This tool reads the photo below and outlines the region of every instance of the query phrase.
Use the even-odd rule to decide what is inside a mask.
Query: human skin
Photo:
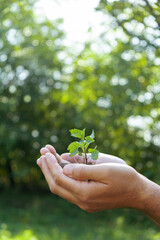
[[[82,209],[91,213],[109,209],[120,208],[132,208],[137,209],[143,212],[151,218],[156,223],[160,226],[160,186],[148,179],[126,164],[122,159],[109,155],[100,153],[98,160],[93,161],[93,165],[88,165],[82,164],[82,158],[77,155],[70,158],[68,152],[59,156],[51,145],[47,145],[40,151],[42,155],[37,161],[37,163],[40,167],[44,175],[52,193],[56,194],[65,199],[77,205]],[[68,164],[62,169],[59,164],[64,164],[63,163]]]

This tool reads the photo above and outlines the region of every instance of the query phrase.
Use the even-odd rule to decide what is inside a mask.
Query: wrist
[[[143,212],[148,216],[154,221],[159,224],[160,224],[160,186],[153,182],[148,179],[142,175],[138,173],[138,197],[137,206],[136,204],[135,208]]]

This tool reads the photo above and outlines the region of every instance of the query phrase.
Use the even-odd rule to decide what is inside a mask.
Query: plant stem
[[[85,155],[86,165],[88,164],[87,159],[87,155],[85,151]]]
[[[84,144],[84,148],[85,160],[86,166],[88,164],[87,160],[87,156],[85,146]]]

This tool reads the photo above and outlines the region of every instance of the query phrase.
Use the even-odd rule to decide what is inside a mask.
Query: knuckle
[[[89,205],[90,204],[82,204],[80,207],[81,209],[89,213],[93,213],[94,212]]]
[[[54,176],[54,181],[56,185],[58,183],[58,179],[57,176]]]
[[[53,185],[52,185],[50,186],[49,187],[51,192],[54,193],[55,193],[55,190]]]
[[[82,194],[81,197],[81,201],[84,203],[89,203],[90,199],[90,197],[89,193],[86,193],[86,192]]]
[[[54,179],[55,184],[59,184],[60,181],[59,180],[58,176],[56,175],[55,174]]]
[[[91,209],[87,204],[85,207],[85,211],[89,213],[91,213]]]
[[[82,210],[86,211],[86,206],[83,204],[79,205],[79,206]]]
[[[54,186],[53,182],[49,187],[51,192],[54,194],[56,194],[55,184]]]

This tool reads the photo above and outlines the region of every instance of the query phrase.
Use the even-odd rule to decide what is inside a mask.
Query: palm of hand
[[[61,164],[78,163],[84,163],[82,156],[76,155],[72,157],[69,156],[69,153],[63,153],[60,157],[59,153],[58,155],[54,147],[50,145],[46,145],[45,147],[40,150],[41,154],[44,155],[48,152],[52,153],[56,158],[59,163]],[[96,160],[89,159],[88,162],[88,163],[93,165],[97,164],[108,163],[115,163],[122,164],[126,165],[126,162],[119,158],[114,156],[102,153],[100,153],[99,156],[100,157]]]

